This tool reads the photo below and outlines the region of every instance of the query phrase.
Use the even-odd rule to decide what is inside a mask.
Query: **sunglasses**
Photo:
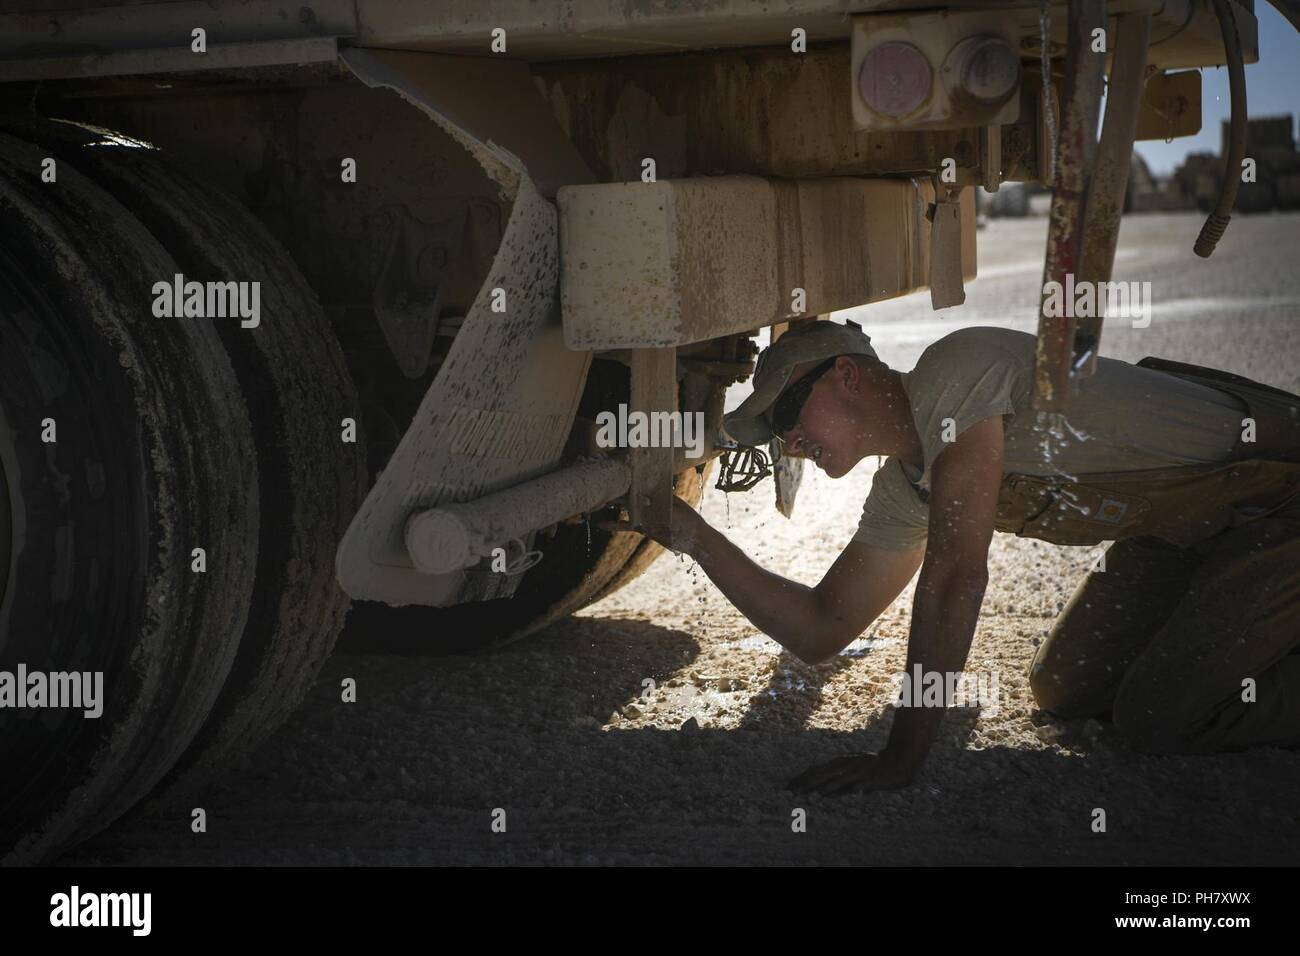
[[[794,428],[797,424],[805,404],[818,378],[834,365],[839,356],[833,356],[822,362],[784,391],[773,404],[769,420],[774,432],[778,448],[784,444],[780,436]]]

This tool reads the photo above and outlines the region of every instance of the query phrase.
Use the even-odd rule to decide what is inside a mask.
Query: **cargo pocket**
[[[1109,540],[1118,540],[1129,536],[1142,525],[1150,509],[1150,501],[1143,496],[1071,483],[1067,484],[1054,484],[1048,487],[1049,504],[1025,522],[1019,534],[1061,545],[1093,545]]]
[[[1050,484],[1041,478],[1012,474],[1004,477],[1000,487],[994,526],[997,531],[1020,535],[1027,523],[1039,517],[1054,505],[1055,499]]]

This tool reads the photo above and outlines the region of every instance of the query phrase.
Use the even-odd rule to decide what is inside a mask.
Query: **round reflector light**
[[[922,53],[915,47],[904,42],[890,41],[878,45],[867,52],[861,64],[858,81],[859,91],[863,101],[870,109],[885,116],[897,118],[913,113],[929,98],[932,84],[932,68]]]
[[[1020,69],[1019,58],[1006,42],[997,37],[976,37],[964,41],[953,50],[951,55],[957,62],[957,84],[954,92],[978,103],[992,105],[1006,101],[1016,89]]]

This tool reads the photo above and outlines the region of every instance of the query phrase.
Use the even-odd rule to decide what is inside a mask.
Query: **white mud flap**
[[[492,267],[409,429],[348,529],[337,555],[338,582],[351,597],[389,603],[440,606],[456,603],[467,574],[463,569],[446,574],[424,574],[415,569],[404,542],[404,528],[411,513],[443,503],[468,501],[546,473],[558,466],[590,365],[590,353],[565,348],[559,316],[557,215],[514,154],[458,121],[470,105],[464,98],[490,99],[501,93],[487,123],[510,123],[512,110],[530,110],[529,100],[504,95],[506,86],[516,93],[519,77],[503,72],[503,89],[489,90],[480,82],[471,94],[448,90],[438,57],[352,49],[342,55],[347,64],[367,85],[392,87],[446,129],[473,154],[513,201],[513,208]]]

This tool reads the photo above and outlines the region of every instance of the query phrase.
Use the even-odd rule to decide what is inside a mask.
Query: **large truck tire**
[[[0,546],[5,574],[0,582],[0,670],[76,674],[102,674],[96,718],[70,707],[0,710],[0,857],[9,863],[36,862],[100,830],[136,803],[170,770],[207,719],[234,661],[246,620],[257,552],[258,473],[247,409],[230,362],[210,320],[163,320],[152,315],[152,286],[181,270],[151,234],[119,203],[65,162],[55,162],[56,180],[43,180],[51,153],[0,133],[0,455],[4,476]]]
[[[217,327],[248,405],[261,478],[258,499],[261,517],[254,591],[237,656],[214,709],[166,782],[178,792],[196,786],[233,756],[248,753],[292,713],[312,686],[342,627],[350,601],[335,581],[333,555],[364,495],[367,481],[362,440],[342,442],[343,419],[361,420],[359,407],[342,352],[316,297],[285,251],[238,201],[172,167],[154,150],[107,146],[85,147],[86,138],[73,131],[59,136],[61,155],[122,202],[169,251],[183,274],[200,280],[258,282],[260,291],[260,322],[248,329],[233,319]]]

